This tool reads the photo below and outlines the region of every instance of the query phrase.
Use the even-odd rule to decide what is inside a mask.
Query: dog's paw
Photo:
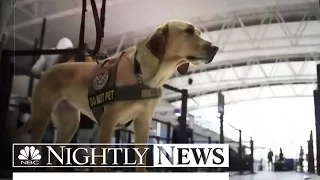
[[[99,168],[95,168],[94,167],[93,172],[105,172],[108,170],[106,168],[102,167],[97,167]]]
[[[142,167],[137,167],[136,170],[136,172],[147,172],[146,168]]]
[[[47,167],[46,170],[48,172],[56,172],[56,169],[52,167]]]

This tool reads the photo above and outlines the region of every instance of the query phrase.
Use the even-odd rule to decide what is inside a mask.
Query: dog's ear
[[[159,27],[156,31],[150,38],[146,44],[146,46],[155,57],[160,60],[160,61],[164,59],[165,50],[166,48],[166,44],[168,37],[168,25],[164,25],[164,26]]]
[[[189,63],[185,63],[181,65],[177,68],[177,71],[180,73],[178,74],[185,75],[187,72],[189,67]]]

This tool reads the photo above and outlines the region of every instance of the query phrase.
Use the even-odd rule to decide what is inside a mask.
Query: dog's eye
[[[193,35],[194,33],[194,29],[190,28],[186,28],[188,29],[185,29],[185,33],[190,34],[188,35]]]

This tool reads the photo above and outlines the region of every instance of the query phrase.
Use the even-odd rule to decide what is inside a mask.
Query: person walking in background
[[[283,162],[284,160],[284,155],[282,151],[282,148],[280,148],[279,161],[279,162]]]
[[[260,159],[259,171],[263,171],[263,158]]]
[[[172,134],[172,144],[179,144],[184,143],[184,140],[187,140],[187,144],[188,143],[192,142],[192,135],[193,137],[192,131],[189,127],[188,129],[188,123],[187,126],[187,131],[186,133],[187,137],[181,137],[181,125],[180,127],[181,121],[180,123],[181,119],[180,117],[178,118],[179,124],[175,126],[174,126]],[[184,172],[191,171],[191,169],[179,167],[176,167],[171,169],[172,172]]]
[[[54,65],[62,62],[59,62],[60,59],[59,58],[60,55],[56,55],[41,55],[34,65],[33,65],[31,69],[32,73],[39,75],[40,75],[44,72],[45,72]],[[66,37],[62,37],[58,42],[55,48],[50,48],[53,49],[64,49],[73,48],[73,44],[71,40],[68,38]]]
[[[183,143],[185,137],[181,137],[180,132],[181,128],[180,123],[178,125],[174,126],[173,132],[172,135],[172,143],[175,144]],[[193,137],[192,130],[188,127],[188,123],[187,126],[187,131],[186,129],[187,137],[186,136],[188,143],[192,143],[192,138],[193,140],[192,135]],[[178,121],[180,121],[180,117],[179,116]]]
[[[273,153],[270,147],[268,154],[268,171],[269,171],[273,169]]]
[[[300,172],[303,172],[303,164],[304,158],[303,160],[304,151],[301,145],[300,149],[299,160],[299,168]]]

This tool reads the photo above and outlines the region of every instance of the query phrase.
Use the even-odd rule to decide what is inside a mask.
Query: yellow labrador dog
[[[31,118],[25,125],[20,128],[19,133],[24,132],[31,131],[32,139],[32,143],[40,143],[51,118],[57,130],[57,143],[69,143],[78,127],[80,119],[80,112],[91,118],[94,122],[99,122],[100,128],[99,143],[110,143],[112,136],[117,124],[125,124],[133,119],[135,134],[135,143],[147,143],[149,138],[149,129],[156,106],[160,98],[156,98],[140,100],[122,101],[116,101],[106,105],[99,120],[95,117],[90,107],[88,97],[88,87],[92,80],[92,73],[97,65],[95,62],[69,62],[56,65],[43,74],[36,87],[32,99]],[[197,65],[210,63],[218,51],[218,47],[200,37],[201,32],[190,23],[176,20],[172,20],[157,28],[156,32],[151,36],[141,41],[137,46],[129,48],[120,57],[116,72],[116,78],[115,83],[117,87],[137,84],[137,79],[134,70],[134,62],[135,60],[140,64],[142,77],[141,79],[144,84],[151,88],[161,88],[164,83],[177,71],[181,74],[185,74],[188,70],[189,64]],[[135,171],[147,171],[142,167],[137,167]],[[140,153],[144,152],[144,146],[138,146]],[[145,156],[143,161],[146,162]]]

